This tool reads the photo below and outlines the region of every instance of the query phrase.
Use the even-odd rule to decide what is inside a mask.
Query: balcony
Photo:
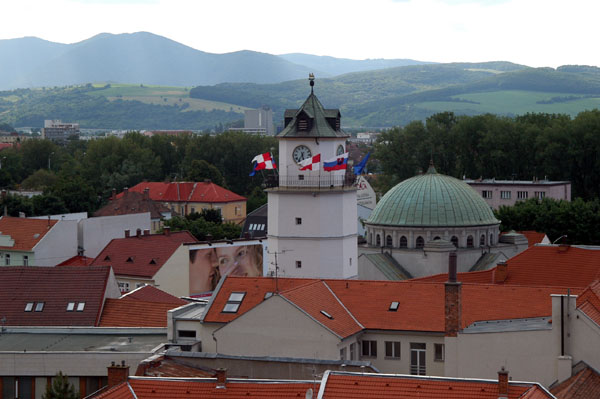
[[[276,176],[272,175],[266,176],[265,183],[265,188],[275,190],[310,191],[352,190],[356,188],[356,176],[351,173],[347,173],[344,175],[333,175],[328,173],[320,176]]]

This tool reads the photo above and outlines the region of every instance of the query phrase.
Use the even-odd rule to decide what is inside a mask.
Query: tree
[[[247,214],[253,211],[266,203],[267,203],[267,196],[265,192],[259,187],[255,187],[252,191],[247,200]]]
[[[47,385],[45,394],[41,397],[44,399],[78,399],[79,397],[72,384],[70,384],[66,375],[62,374],[61,370],[53,379],[52,384]]]
[[[21,188],[28,190],[42,190],[49,189],[55,185],[58,179],[58,178],[54,173],[50,172],[45,169],[40,169],[35,172],[26,178],[21,184]]]
[[[186,180],[194,182],[201,182],[207,179],[220,186],[224,187],[225,185],[224,179],[220,171],[213,165],[209,163],[204,160],[193,160],[188,170]]]

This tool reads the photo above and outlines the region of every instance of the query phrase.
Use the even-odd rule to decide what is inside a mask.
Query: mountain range
[[[161,36],[146,32],[115,34],[102,33],[80,42],[72,44],[56,43],[33,37],[4,40],[0,40],[0,89],[63,86],[93,82],[126,83],[138,83],[171,86],[184,86],[211,85],[227,82],[276,83],[306,77],[310,71],[321,77],[335,76],[343,73],[417,64],[418,61],[401,59],[395,60],[354,60],[298,54],[275,55],[246,50],[221,54],[208,53],[195,49]]]

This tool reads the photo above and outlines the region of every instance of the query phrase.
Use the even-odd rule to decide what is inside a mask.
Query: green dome
[[[490,207],[480,195],[466,183],[455,178],[437,173],[434,167],[430,166],[426,174],[413,177],[400,183],[387,192],[374,209],[366,223],[376,225],[401,226],[448,226],[446,227],[489,225],[501,223],[495,217]]]

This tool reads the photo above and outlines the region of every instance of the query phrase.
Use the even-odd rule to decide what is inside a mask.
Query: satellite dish
[[[310,388],[306,391],[305,398],[308,399],[312,399],[313,397],[313,390],[314,389]]]

